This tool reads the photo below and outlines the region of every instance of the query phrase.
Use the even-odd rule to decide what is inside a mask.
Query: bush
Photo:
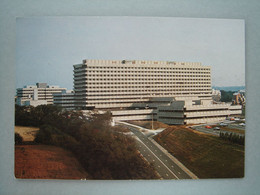
[[[21,144],[22,144],[23,140],[23,138],[19,135],[21,134],[15,133],[15,144],[18,144],[16,145]]]
[[[236,143],[242,145],[246,144],[245,143],[245,138],[244,136],[233,133],[231,133],[225,132],[227,133],[220,132],[220,138],[224,139],[225,140],[232,141],[230,142]]]
[[[52,137],[56,134],[62,134],[62,132],[61,132],[56,128],[52,126],[48,125],[43,125],[43,127],[42,125],[36,135],[35,142],[40,143],[55,145],[54,141]]]

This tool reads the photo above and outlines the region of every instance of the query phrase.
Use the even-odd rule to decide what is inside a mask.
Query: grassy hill
[[[196,175],[200,178],[239,178],[244,177],[244,146],[234,144],[228,141],[223,140],[218,137],[196,132],[190,129],[183,126],[171,126],[155,137],[154,139],[185,165],[189,169]]]

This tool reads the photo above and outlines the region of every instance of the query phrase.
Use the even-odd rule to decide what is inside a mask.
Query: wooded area
[[[136,144],[134,139],[124,134],[119,127],[111,127],[110,123],[111,119],[110,112],[102,115],[95,115],[90,118],[86,118],[81,112],[65,111],[62,112],[60,108],[52,105],[44,105],[36,107],[21,107],[16,105],[15,120],[16,125],[19,125],[40,127],[40,129],[36,136],[35,142],[38,143],[58,146],[71,151],[76,157],[85,169],[88,174],[94,179],[158,179],[158,177],[153,166],[143,159],[136,148]]]

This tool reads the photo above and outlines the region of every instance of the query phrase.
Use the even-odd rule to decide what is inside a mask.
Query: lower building
[[[26,86],[23,88],[19,88],[17,89],[17,93],[16,104],[20,105],[21,106],[28,105],[35,106],[49,104],[53,104],[53,94],[58,93],[59,93],[64,90],[66,90],[66,88],[61,88],[58,86],[50,86],[46,84],[48,83],[36,83],[36,85],[32,85]]]
[[[178,100],[173,102],[168,106],[159,106],[157,110],[157,120],[166,124],[191,124],[208,123],[212,123],[222,121],[228,117],[234,115],[238,115],[242,114],[241,105],[233,105],[225,103],[215,104],[214,105],[212,101],[208,100]]]
[[[70,90],[64,90],[60,93],[53,94],[53,101],[54,105],[60,106],[63,109],[69,110],[73,110],[74,108],[74,91]]]
[[[214,104],[212,100],[202,100],[198,98],[178,97],[180,98],[153,98],[150,102],[145,108],[138,107],[134,110],[121,110],[111,111],[113,118],[115,122],[119,121],[142,120],[156,120],[162,122],[166,124],[189,124],[210,123],[222,121],[229,117],[234,115],[238,115],[242,114],[241,107],[240,105],[233,105],[225,103]]]

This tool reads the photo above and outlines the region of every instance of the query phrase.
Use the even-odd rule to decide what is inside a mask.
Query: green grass
[[[214,136],[206,135],[201,133],[197,133],[192,130],[182,127],[172,126],[156,136],[155,139],[157,142],[163,146],[179,160],[189,169],[196,175],[200,178],[240,178],[244,176],[244,146],[243,146],[226,141]]]

